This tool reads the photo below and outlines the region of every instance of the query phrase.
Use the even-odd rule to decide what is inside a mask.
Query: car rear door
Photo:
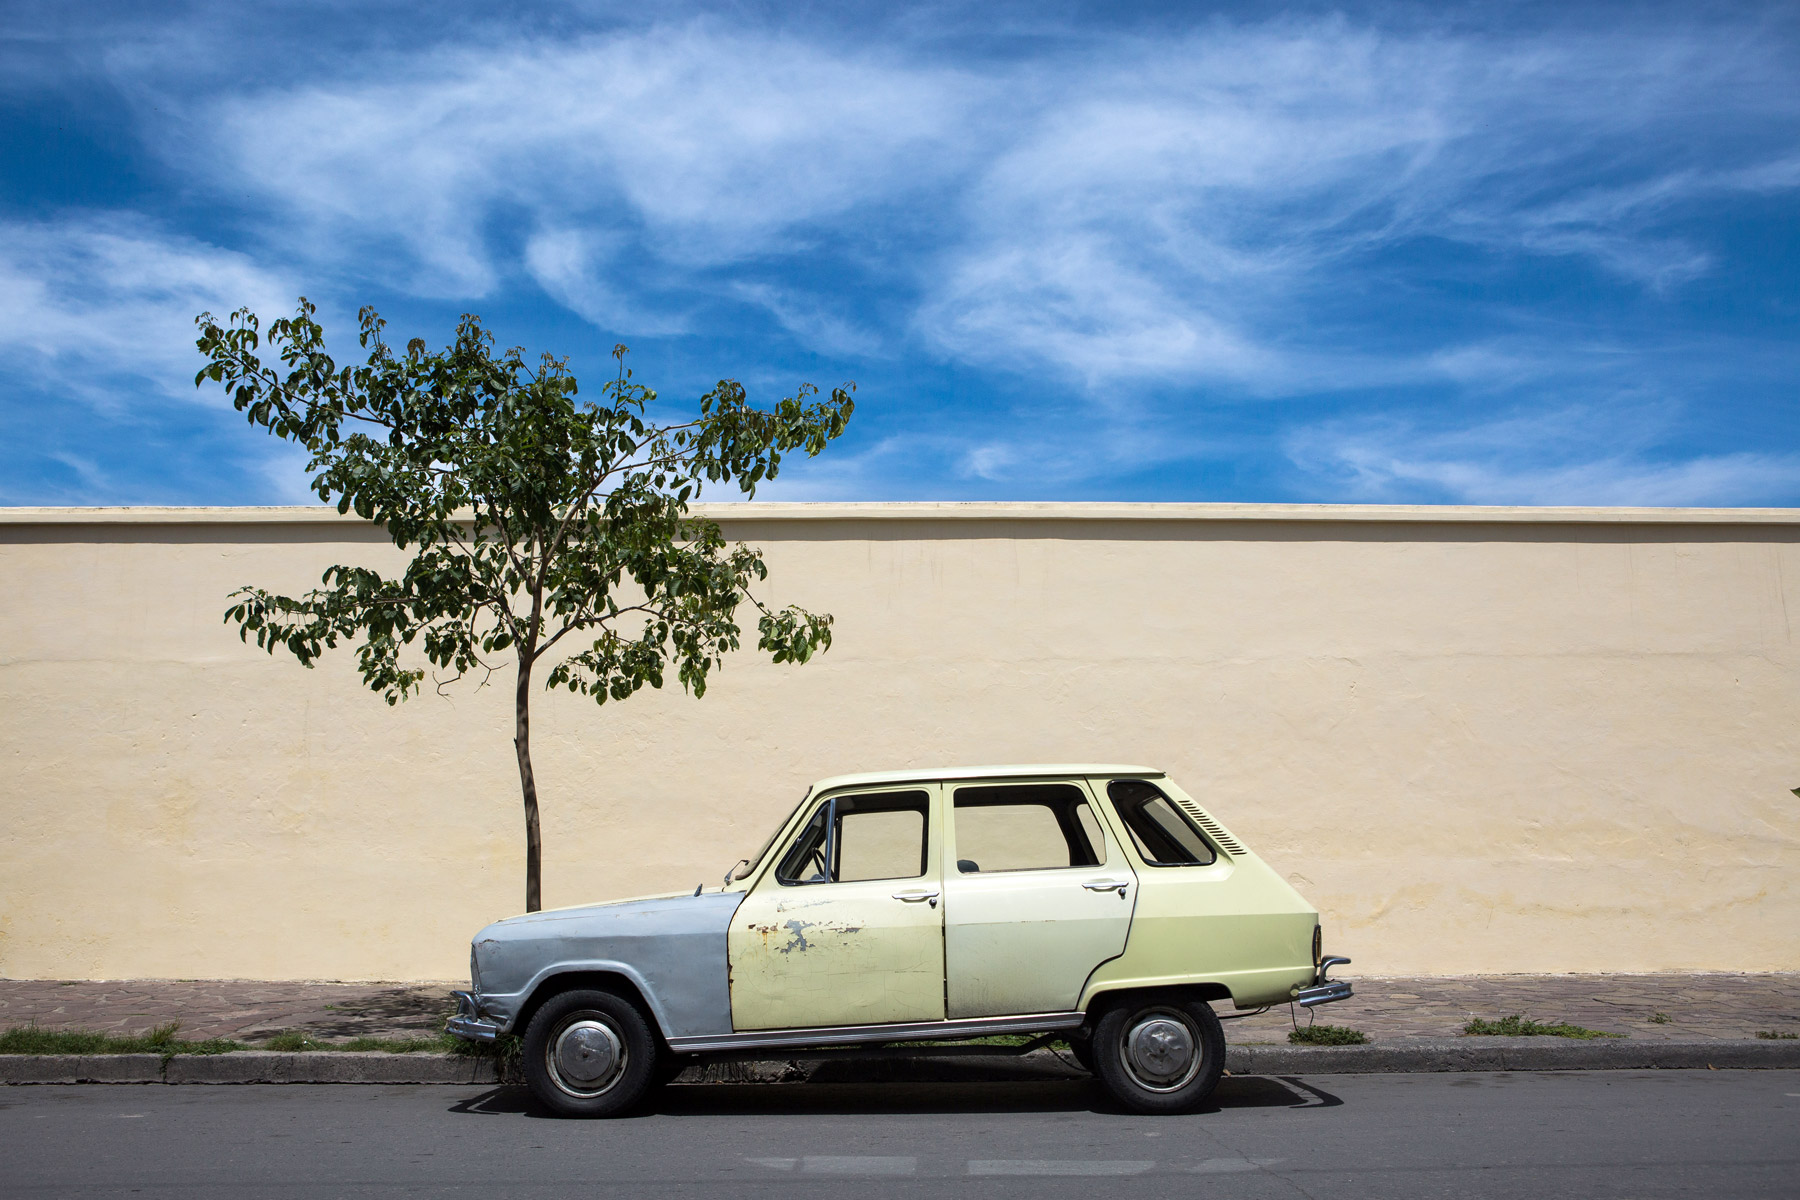
[[[1088,977],[1099,964],[1123,952],[1130,927],[1138,880],[1104,821],[1096,819],[1086,781],[1071,779],[945,784],[946,829],[943,877],[947,1017],[952,1019],[1072,1011]]]

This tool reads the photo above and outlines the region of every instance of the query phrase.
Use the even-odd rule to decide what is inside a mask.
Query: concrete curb
[[[170,1059],[165,1076],[165,1083],[224,1084],[266,1083],[271,1084],[326,1083],[390,1084],[468,1084],[497,1082],[494,1060],[425,1053],[409,1054],[378,1052],[297,1052],[244,1051],[210,1055],[182,1055]]]
[[[1643,1042],[1611,1041],[1578,1042],[1552,1038],[1468,1038],[1338,1047],[1237,1045],[1228,1049],[1225,1069],[1233,1075],[1698,1069],[1800,1069],[1800,1041]],[[0,1055],[0,1084],[162,1083],[183,1084],[494,1084],[501,1081],[495,1060],[420,1053],[243,1051],[214,1055],[179,1055],[165,1061],[158,1055]],[[1052,1051],[1040,1050],[1027,1055],[956,1058],[795,1059],[711,1064],[684,1072],[681,1083],[748,1084],[887,1082],[1017,1082],[1082,1078],[1086,1074]]]
[[[154,1054],[120,1054],[116,1055],[0,1055],[0,1083],[61,1084],[94,1083],[163,1083],[163,1058]]]
[[[348,1052],[285,1053],[261,1051],[243,1051],[211,1055],[176,1055],[165,1061],[161,1056],[145,1054],[75,1056],[39,1055],[0,1055],[0,1084],[146,1083],[191,1084],[297,1084],[320,1083],[383,1084],[477,1084],[498,1082],[494,1060],[422,1053]]]
[[[1449,1039],[1423,1039],[1397,1043],[1333,1047],[1239,1045],[1228,1049],[1226,1069],[1234,1074],[1261,1075],[1348,1073],[1686,1069],[1800,1069],[1800,1041],[1633,1042],[1628,1040],[1577,1041],[1551,1037],[1461,1037]]]

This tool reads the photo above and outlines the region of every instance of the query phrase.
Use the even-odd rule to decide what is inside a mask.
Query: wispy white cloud
[[[1658,227],[1671,210],[1728,192],[1792,188],[1800,73],[1725,31],[1513,39],[1384,36],[1337,21],[1224,29],[1171,44],[1104,48],[1072,84],[1035,111],[1030,131],[999,157],[965,201],[964,231],[921,318],[928,336],[955,355],[1020,356],[1056,363],[1086,377],[1224,378],[1271,390],[1314,386],[1321,357],[1350,347],[1306,330],[1315,309],[1388,267],[1381,255],[1433,240],[1517,256],[1578,256],[1628,279],[1667,290],[1708,270],[1710,256]],[[1710,152],[1694,135],[1694,108],[1765,111],[1772,76],[1781,80],[1786,140],[1738,150],[1752,165],[1670,170],[1666,158]],[[1569,192],[1598,170],[1627,182]],[[1719,51],[1719,59],[1698,67],[1697,43]]]
[[[1708,497],[1767,495],[1787,461],[1771,451],[1681,456],[1681,401],[1671,398],[1654,437],[1605,451],[1567,449],[1543,430],[1596,420],[1566,442],[1597,445],[1609,414],[1656,379],[1663,342],[1691,333],[1686,360],[1717,359],[1715,324],[1681,322],[1681,305],[1744,267],[1718,212],[1800,192],[1800,64],[1793,26],[1746,10],[1616,23],[1498,19],[1474,27],[1387,10],[1260,20],[1167,17],[1160,35],[1039,13],[995,24],[960,11],[956,38],[916,14],[870,30],[865,17],[785,27],[745,10],[695,17],[558,8],[555,35],[473,9],[451,13],[433,40],[310,40],[286,70],[279,40],[246,45],[262,70],[186,66],[238,62],[229,22],[157,20],[90,62],[140,115],[138,133],[196,205],[219,205],[230,250],[141,219],[78,214],[0,228],[0,369],[44,378],[155,377],[162,392],[192,396],[191,314],[201,308],[286,311],[297,279],[322,297],[402,293],[425,315],[477,300],[522,310],[544,296],[608,334],[694,339],[752,359],[730,370],[786,378],[796,345],[863,379],[886,372],[895,403],[884,417],[869,393],[857,428],[888,421],[862,452],[811,465],[780,487],[835,494],[1090,489],[1137,465],[1197,463],[1212,453],[1201,414],[1247,401],[1292,400],[1339,413],[1286,441],[1308,482],[1364,495]],[[969,411],[944,401],[942,430],[905,410],[914,366]],[[1047,398],[1042,412],[1006,408],[1023,388]],[[1342,418],[1406,405],[1406,422]]]
[[[648,336],[661,336],[684,333],[692,326],[688,314],[661,308],[647,294],[649,289],[617,260],[623,237],[615,233],[570,228],[542,229],[528,238],[524,253],[525,266],[533,279],[551,297],[598,328]]]
[[[145,385],[164,397],[192,398],[200,360],[194,349],[194,316],[207,309],[221,315],[244,303],[264,314],[287,312],[296,296],[282,276],[239,253],[164,232],[146,220],[126,214],[85,214],[52,222],[0,222],[0,373],[44,384],[100,404],[124,404],[141,395]]]
[[[1307,332],[1311,312],[1394,249],[1432,239],[1502,255],[1578,259],[1651,289],[1674,289],[1714,268],[1712,253],[1664,225],[1683,206],[1726,193],[1794,189],[1800,69],[1737,24],[1470,34],[1393,31],[1337,17],[1209,26],[1157,40],[1102,30],[1065,31],[1034,55],[947,60],[936,43],[847,44],[706,19],[546,41],[509,39],[347,60],[339,76],[190,103],[186,162],[216,183],[268,204],[270,236],[337,269],[399,278],[421,296],[483,297],[522,271],[559,302],[611,332],[658,335],[686,331],[708,301],[750,299],[819,353],[855,355],[910,335],[946,359],[1027,370],[1048,366],[1079,380],[1224,380],[1271,392],[1310,387],[1345,341]],[[832,293],[872,284],[911,292],[910,313],[882,332],[845,323]],[[1706,113],[1766,123],[1769,135],[1727,145],[1708,138]],[[519,240],[495,229],[520,212],[533,232]]]
[[[526,211],[547,228],[616,237],[622,230],[674,267],[707,267],[783,250],[795,227],[831,218],[867,202],[903,198],[920,178],[933,178],[985,83],[929,64],[895,64],[881,54],[842,51],[771,32],[696,25],[481,48],[449,48],[396,60],[389,55],[356,65],[349,78],[210,101],[202,111],[209,130],[199,164],[230,187],[247,189],[273,203],[281,221],[301,220],[309,248],[403,246],[415,266],[413,286],[424,293],[476,297],[490,290],[507,269],[488,242],[488,222],[498,210]]]
[[[1297,431],[1286,441],[1290,461],[1348,498],[1382,501],[1494,504],[1680,506],[1788,502],[1800,499],[1800,453],[1764,452],[1674,455],[1653,448],[1669,424],[1666,406],[1651,406],[1635,411],[1575,409],[1509,416],[1465,427],[1432,429],[1392,419],[1332,422]]]
[[[855,358],[883,357],[888,353],[879,334],[841,311],[845,305],[798,290],[759,282],[739,281],[731,289],[740,298],[770,313],[780,325],[794,335],[804,344],[826,355]]]

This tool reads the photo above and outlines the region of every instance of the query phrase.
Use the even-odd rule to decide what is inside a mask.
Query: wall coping
[[[1672,508],[1234,503],[1033,502],[730,502],[695,504],[692,511],[719,521],[1032,521],[1446,523],[1654,525],[1800,525],[1800,508]],[[0,507],[0,525],[321,525],[360,521],[354,514],[343,516],[326,506],[142,507]]]

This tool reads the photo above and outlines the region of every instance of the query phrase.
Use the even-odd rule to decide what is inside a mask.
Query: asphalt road
[[[1800,1196],[1800,1071],[1663,1072],[1226,1078],[1210,1111],[1175,1119],[1112,1113],[1091,1083],[677,1086],[645,1116],[607,1122],[557,1120],[534,1113],[520,1091],[438,1086],[23,1086],[0,1089],[0,1197],[80,1196],[503,1197],[969,1196],[1112,1197]]]

